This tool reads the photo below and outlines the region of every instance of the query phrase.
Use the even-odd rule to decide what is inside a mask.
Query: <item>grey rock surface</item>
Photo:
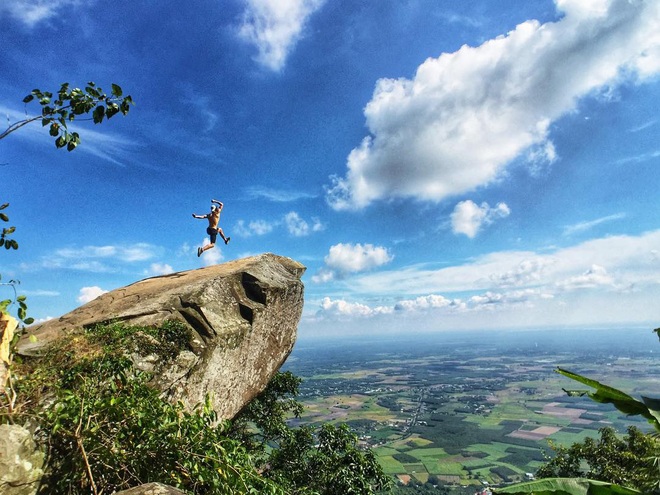
[[[38,450],[30,431],[18,425],[0,424],[0,492],[4,495],[32,495],[36,493],[41,478],[43,474],[44,454]]]
[[[60,318],[28,328],[18,345],[18,352],[26,356],[38,354],[53,341],[67,337],[67,333],[77,328],[89,328],[99,323],[119,321],[137,325],[157,325],[167,320],[175,319],[185,323],[193,334],[191,349],[180,353],[175,362],[162,369],[152,355],[130,354],[136,368],[155,372],[153,383],[175,400],[181,400],[189,407],[203,402],[206,394],[210,394],[214,408],[221,419],[229,419],[264,388],[289,355],[296,340],[297,326],[302,313],[304,288],[300,279],[306,268],[292,259],[268,253],[204,268],[146,279],[128,286],[106,293]]]
[[[129,489],[116,492],[116,495],[187,495],[179,489],[170,486],[158,483],[150,483]]]

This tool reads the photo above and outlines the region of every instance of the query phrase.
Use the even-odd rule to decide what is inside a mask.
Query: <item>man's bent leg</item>
[[[207,250],[211,249],[215,247],[215,243],[211,243],[206,245],[201,248],[201,252],[200,254]]]
[[[223,230],[220,228],[218,228],[218,232],[222,238],[225,244],[228,244],[229,240],[230,242],[230,237],[226,237],[224,234]]]

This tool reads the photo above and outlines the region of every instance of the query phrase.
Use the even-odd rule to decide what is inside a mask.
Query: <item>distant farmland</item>
[[[365,345],[359,354],[354,346],[349,353],[321,348],[285,366],[304,380],[300,398],[307,409],[301,423],[321,424],[327,422],[348,423],[374,451],[385,472],[404,482],[413,478],[424,484],[430,477],[449,485],[477,486],[523,480],[538,469],[549,452],[548,441],[568,445],[598,435],[599,427],[612,426],[623,432],[630,423],[647,430],[647,424],[637,418],[625,417],[610,406],[597,404],[587,399],[567,397],[562,389],[574,384],[553,372],[557,365],[580,372],[586,362],[594,368],[606,370],[607,376],[589,375],[597,379],[617,376],[619,381],[635,388],[632,392],[660,390],[660,375],[656,373],[658,359],[641,350],[629,350],[617,344],[589,356],[587,361],[577,346],[571,349],[531,346],[522,350],[519,342],[511,343],[514,347],[481,341],[471,344],[412,345],[403,349],[400,343]]]

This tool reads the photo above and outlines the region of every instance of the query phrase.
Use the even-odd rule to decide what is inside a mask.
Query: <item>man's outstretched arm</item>
[[[198,215],[193,213],[192,216],[197,219],[204,219],[208,217],[208,215]]]

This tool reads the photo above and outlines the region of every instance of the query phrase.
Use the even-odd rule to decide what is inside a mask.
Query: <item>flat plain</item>
[[[564,390],[585,390],[584,386],[555,373],[557,367],[568,369],[620,389],[637,398],[641,396],[660,397],[660,345],[656,336],[647,329],[575,331],[477,332],[404,335],[299,341],[283,369],[303,378],[299,400],[305,405],[305,414],[293,424],[347,423],[375,453],[385,472],[405,483],[412,479],[425,483],[431,479],[441,484],[468,486],[496,485],[530,478],[551,452],[548,444],[568,445],[598,435],[598,429],[609,425],[624,434],[630,424],[649,432],[650,427],[643,418],[625,416],[610,405],[598,404],[585,397],[569,397]]]

